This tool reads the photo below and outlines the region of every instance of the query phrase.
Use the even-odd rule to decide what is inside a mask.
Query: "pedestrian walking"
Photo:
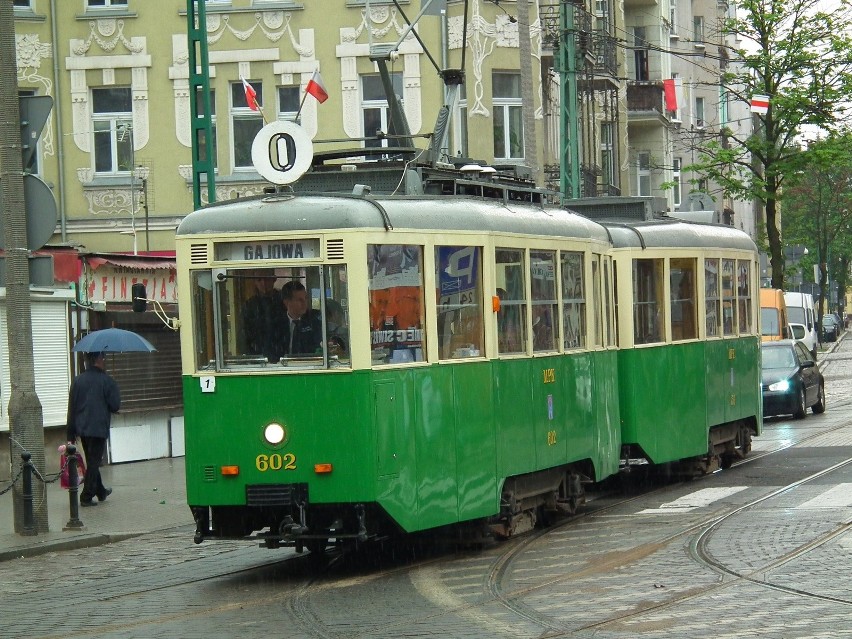
[[[111,415],[118,412],[120,407],[120,391],[114,379],[105,372],[104,352],[86,353],[86,370],[76,377],[71,387],[69,395],[66,431],[68,442],[73,443],[80,436],[87,466],[80,502],[81,506],[96,506],[95,497],[102,503],[113,490],[104,486],[101,477],[100,468],[106,449],[106,443],[109,436]]]

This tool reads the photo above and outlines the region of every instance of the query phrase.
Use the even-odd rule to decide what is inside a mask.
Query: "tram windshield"
[[[242,268],[197,271],[192,279],[195,325],[196,363],[199,370],[317,368],[349,366],[348,291],[345,265],[334,266]]]

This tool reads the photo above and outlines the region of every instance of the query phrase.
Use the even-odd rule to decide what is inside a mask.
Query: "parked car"
[[[837,340],[841,329],[840,323],[836,316],[832,314],[825,314],[822,319],[822,334],[825,341],[833,342]]]
[[[812,295],[807,293],[793,292],[785,292],[784,297],[787,308],[788,318],[793,331],[793,338],[803,341],[815,359],[819,340],[815,310]],[[797,324],[803,330],[796,330]]]
[[[761,344],[762,366],[762,392],[764,417],[790,414],[799,419],[804,418],[809,406],[815,414],[824,413],[825,407],[824,378],[807,348],[800,342],[792,340],[773,341]]]

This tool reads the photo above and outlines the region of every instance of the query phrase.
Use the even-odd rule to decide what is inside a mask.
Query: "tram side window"
[[[325,341],[328,345],[329,356],[335,360],[338,365],[348,365],[350,361],[349,307],[348,279],[345,265],[324,266],[324,284],[326,288],[325,310],[326,314],[326,332]]]
[[[586,348],[586,307],[584,273],[584,261],[582,252],[572,252],[562,251],[560,255],[563,311],[563,349]]]
[[[735,260],[729,259],[722,259],[722,307],[723,333],[725,336],[734,335],[737,326],[736,319],[735,286]]]
[[[603,346],[603,325],[601,313],[601,287],[600,283],[601,273],[601,254],[593,254],[591,263],[592,269],[592,284],[593,290],[592,294],[593,304],[593,322],[592,333],[594,346]]]
[[[207,270],[193,272],[191,280],[193,305],[195,353],[197,370],[215,370],[215,334],[213,304],[213,286],[211,272]]]
[[[740,334],[747,334],[752,332],[752,312],[750,276],[750,263],[746,260],[738,260],[737,287],[737,294],[739,329]]]
[[[612,321],[613,315],[613,298],[610,292],[611,284],[610,273],[613,273],[611,257],[604,257],[603,266],[604,308],[606,332],[606,342],[607,346],[613,346],[617,345],[615,332]]]
[[[715,337],[720,335],[721,313],[721,301],[719,295],[719,259],[704,259],[705,279],[705,311],[706,313],[705,324],[706,333],[707,337]]]
[[[633,259],[633,296],[634,342],[638,344],[643,344],[661,342],[663,338],[662,328],[664,320],[661,302],[663,298],[663,259]]]
[[[481,248],[465,246],[436,246],[435,251],[435,258],[437,293],[437,326],[438,350],[440,359],[477,357],[482,354],[482,346],[484,342]]]
[[[672,341],[679,341],[697,338],[696,292],[695,288],[696,278],[696,260],[687,258],[673,258],[670,262],[671,320],[672,326]]]
[[[414,245],[369,245],[367,258],[372,356],[372,365],[380,365],[424,361],[425,341],[423,333],[424,315],[423,252],[422,247]]]
[[[556,267],[554,251],[540,251],[532,250],[530,254],[530,272],[532,292],[533,344],[533,351],[551,351],[557,349],[557,334],[558,330],[557,317],[558,309],[556,295]]]
[[[500,354],[514,354],[526,352],[526,341],[527,301],[525,295],[525,263],[523,250],[497,248],[496,253],[496,269],[497,293],[500,300],[500,309],[497,314],[498,330],[498,349]]]

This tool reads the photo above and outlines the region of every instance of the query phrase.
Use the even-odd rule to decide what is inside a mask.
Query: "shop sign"
[[[176,271],[172,269],[137,269],[129,267],[108,265],[102,265],[96,270],[88,272],[86,287],[89,301],[100,301],[132,304],[132,285],[141,282],[146,288],[146,298],[163,303],[177,303]]]

